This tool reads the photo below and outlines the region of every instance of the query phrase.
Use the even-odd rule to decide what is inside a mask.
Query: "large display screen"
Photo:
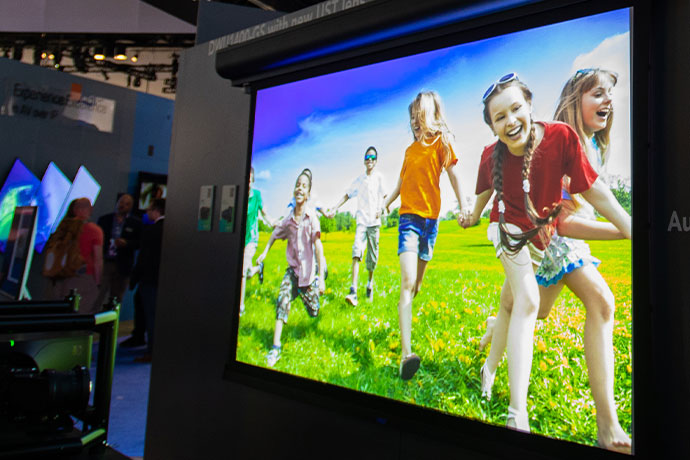
[[[36,240],[35,247],[37,252],[41,252],[51,234],[51,230],[58,216],[68,194],[72,183],[57,166],[54,162],[50,162],[44,174],[39,188],[34,200],[38,210],[38,216]]]
[[[54,232],[57,227],[66,213],[69,205],[74,199],[87,197],[93,206],[100,192],[101,186],[93,177],[85,166],[80,166],[70,188],[52,228],[51,233]]]
[[[496,184],[495,174],[480,164],[484,148],[504,139],[510,154],[529,126],[537,125],[532,169],[544,168],[538,159],[553,154],[553,174],[545,176],[558,193],[545,207],[569,200],[584,221],[603,223],[608,212],[590,192],[603,183],[626,214],[631,213],[631,64],[630,9],[620,9],[333,73],[257,91],[251,160],[253,181],[248,204],[243,288],[236,351],[236,361],[494,425],[514,427],[539,435],[630,453],[632,426],[632,247],[624,229],[612,240],[597,240],[590,229],[586,240],[545,239],[546,253],[541,264],[551,262],[568,273],[552,274],[552,286],[539,288],[539,301],[550,304],[534,324],[535,311],[525,307],[525,298],[534,303],[535,279],[519,280],[504,267],[520,265],[500,259],[486,233],[497,234],[490,224],[499,213],[494,194],[488,201],[479,223],[462,229],[457,222],[459,195],[464,209],[472,210],[487,176]],[[448,139],[458,160],[447,175],[425,159],[440,141],[416,142],[408,107],[421,91],[435,91],[444,111],[427,118],[427,130],[448,128]],[[523,199],[521,167],[510,169],[506,162],[503,171],[504,194]],[[562,91],[573,115],[572,129],[553,123]],[[384,201],[395,194],[399,184],[407,202],[401,218],[399,197],[379,216]],[[514,81],[524,83],[534,96],[528,102],[523,90],[490,90]],[[486,364],[493,347],[499,358],[492,387]],[[534,182],[528,170],[530,199],[546,185]],[[483,98],[488,99],[490,127],[485,120]],[[599,212],[591,212],[583,197],[589,197]],[[593,83],[585,89],[578,83],[592,78]],[[571,185],[584,195],[567,194]],[[565,222],[566,211],[562,209],[557,222]],[[509,189],[509,173],[518,187]],[[440,189],[440,208],[433,204]],[[413,124],[423,132],[419,116]],[[541,256],[528,252],[536,263]]]
[[[4,252],[13,218],[16,206],[30,206],[40,183],[39,179],[18,159],[16,159],[10,171],[4,184],[0,190],[0,252]]]

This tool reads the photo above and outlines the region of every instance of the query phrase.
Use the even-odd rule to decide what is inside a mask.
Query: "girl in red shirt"
[[[506,426],[523,431],[529,431],[529,418],[527,412],[527,393],[532,362],[533,334],[540,303],[540,293],[534,273],[544,257],[544,252],[553,234],[556,219],[561,210],[563,175],[570,177],[570,192],[581,194],[626,237],[630,238],[631,226],[629,217],[589,163],[575,131],[564,123],[534,122],[531,117],[532,92],[513,74],[506,75],[490,86],[483,97],[484,119],[498,138],[497,142],[485,148],[481,159],[476,189],[477,199],[474,210],[462,226],[473,225],[495,191],[496,195],[490,217],[488,235],[504,268],[506,279],[502,289],[500,307],[495,326],[494,347],[501,350],[508,344],[508,370],[511,394]],[[490,389],[500,357],[494,361],[487,359],[481,372],[483,390]],[[504,336],[505,343],[495,343]]]

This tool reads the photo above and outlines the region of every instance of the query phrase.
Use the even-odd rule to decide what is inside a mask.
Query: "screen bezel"
[[[649,295],[649,250],[646,219],[648,206],[648,161],[646,150],[649,139],[647,115],[648,18],[649,6],[646,1],[626,1],[578,2],[568,5],[556,2],[546,2],[542,10],[534,12],[532,8],[516,22],[515,11],[501,12],[457,24],[454,31],[437,37],[432,33],[420,33],[416,39],[407,37],[367,54],[317,66],[309,66],[251,83],[251,105],[246,175],[248,179],[251,160],[257,90],[321,75],[453,45],[465,43],[623,8],[631,7],[631,170],[633,189],[633,230],[634,234],[632,263],[633,305],[633,435],[634,457],[647,458],[651,453],[649,442],[651,426],[644,415],[651,414],[643,396],[651,387],[646,369],[651,369],[648,346],[651,342]],[[239,323],[235,320],[231,326],[230,353],[225,370],[225,378],[378,422],[395,425],[468,448],[478,449],[496,455],[515,454],[515,448],[565,458],[575,458],[586,455],[596,458],[611,458],[617,454],[571,442],[515,432],[475,420],[458,417],[344,388],[245,364],[235,360]],[[240,236],[243,242],[246,223],[247,197],[246,187],[241,207]],[[234,318],[239,315],[239,289],[237,289],[232,308]],[[242,248],[236,257],[238,266],[242,266]],[[242,272],[238,270],[234,286],[239,286]],[[476,442],[478,438],[492,442]]]

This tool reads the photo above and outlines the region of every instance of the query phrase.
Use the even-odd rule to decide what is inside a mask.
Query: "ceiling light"
[[[135,63],[138,61],[138,55],[136,54],[131,57],[131,61]]]
[[[127,60],[126,49],[124,46],[120,45],[114,47],[114,59],[117,60],[122,61]]]
[[[103,47],[97,47],[95,48],[94,49],[94,56],[93,56],[95,60],[100,61],[105,60],[105,55]]]

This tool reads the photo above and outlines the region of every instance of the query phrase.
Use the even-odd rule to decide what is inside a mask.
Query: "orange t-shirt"
[[[400,191],[401,201],[400,214],[414,214],[427,219],[438,219],[441,205],[440,186],[440,176],[443,170],[444,150],[440,135],[430,143],[425,145],[416,140],[407,148],[400,176],[402,180]],[[455,165],[458,160],[453,150],[450,146],[450,165]]]

